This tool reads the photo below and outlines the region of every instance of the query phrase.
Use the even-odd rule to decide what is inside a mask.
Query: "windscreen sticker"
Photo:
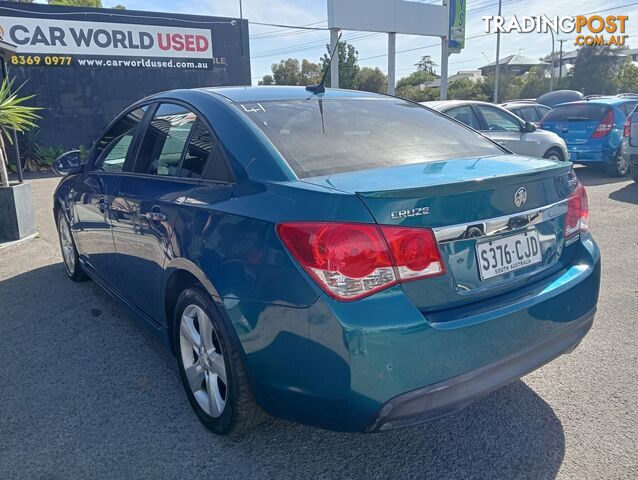
[[[266,112],[265,108],[260,104],[262,103],[255,103],[251,104],[240,104],[240,107],[247,113]]]

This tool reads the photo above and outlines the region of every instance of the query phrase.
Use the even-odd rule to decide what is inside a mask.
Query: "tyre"
[[[222,318],[207,292],[198,287],[183,290],[177,301],[174,319],[173,338],[180,376],[190,404],[200,420],[207,428],[220,435],[238,436],[246,432],[252,427],[264,421],[267,417],[257,404],[250,389],[240,351],[227,323]]]
[[[631,175],[634,181],[638,183],[638,166],[634,165],[632,165],[631,168]]]
[[[628,160],[625,156],[618,152],[615,156],[611,164],[607,166],[607,172],[609,176],[616,177],[622,177],[628,174],[630,170],[630,165]]]
[[[84,281],[88,279],[88,277],[82,268],[79,259],[79,255],[74,241],[69,223],[61,208],[57,215],[57,222],[60,245],[65,269],[68,275],[73,281],[78,282]]]
[[[550,148],[545,154],[543,158],[561,161],[565,160],[563,153],[557,148]]]

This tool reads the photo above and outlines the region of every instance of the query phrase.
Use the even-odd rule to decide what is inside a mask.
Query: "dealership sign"
[[[6,17],[0,19],[0,29],[3,33],[4,40],[17,45],[19,54],[69,55],[133,57],[213,59],[211,30],[207,29],[116,23],[91,22],[40,18]]]

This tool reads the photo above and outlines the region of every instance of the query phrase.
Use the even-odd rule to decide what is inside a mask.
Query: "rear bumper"
[[[617,149],[610,146],[597,146],[593,148],[589,147],[586,145],[568,145],[569,160],[578,163],[610,163],[614,160]]]
[[[375,420],[365,430],[370,432],[393,429],[424,423],[447,415],[464,408],[474,401],[496,389],[516,380],[547,363],[564,353],[568,353],[576,347],[592,326],[596,308],[574,322],[567,328],[533,347],[462,375],[397,396],[384,404]]]
[[[549,276],[497,296],[432,312],[419,311],[400,285],[355,302],[339,302],[323,295],[309,308],[300,308],[235,302],[229,312],[234,321],[245,351],[247,370],[257,401],[271,415],[306,424],[339,431],[376,431],[424,422],[462,408],[486,393],[518,378],[575,346],[590,328],[598,297],[600,282],[600,257],[598,249],[590,235],[585,234],[565,251],[571,261]]]

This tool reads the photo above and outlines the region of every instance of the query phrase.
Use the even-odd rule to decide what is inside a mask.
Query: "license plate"
[[[542,261],[539,238],[537,230],[531,230],[522,233],[491,241],[480,243],[476,245],[476,253],[480,275],[482,280],[484,280],[529,266],[538,263]]]

